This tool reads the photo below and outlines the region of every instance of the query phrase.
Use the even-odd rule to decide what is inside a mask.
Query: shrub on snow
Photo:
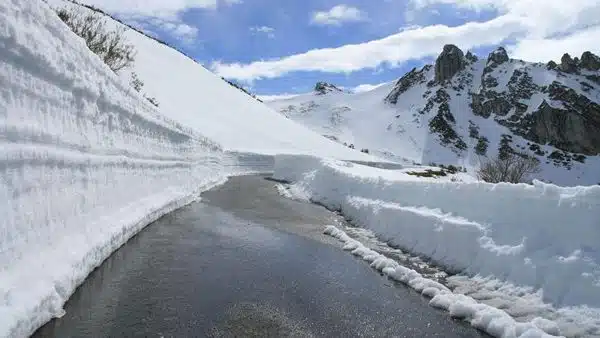
[[[56,10],[59,18],[68,25],[73,32],[84,39],[89,49],[96,54],[115,72],[117,72],[132,65],[135,59],[135,51],[133,45],[128,44],[124,37],[124,29],[119,29],[111,31],[107,28],[106,23],[101,16],[95,13],[86,13],[75,10],[63,9]]]
[[[483,161],[477,173],[478,178],[486,182],[493,183],[507,182],[510,183],[521,183],[525,182],[529,175],[537,173],[540,171],[540,167],[539,160],[525,155],[512,153],[508,153],[491,160]]]

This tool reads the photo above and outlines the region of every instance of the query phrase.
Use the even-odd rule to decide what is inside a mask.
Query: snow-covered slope
[[[238,90],[185,55],[132,29],[127,29],[125,37],[136,49],[135,66],[120,73],[124,82],[131,81],[131,73],[135,72],[144,83],[143,92],[149,97],[155,97],[159,105],[161,114],[204,135],[220,145],[226,150],[259,152],[268,154],[285,153],[300,153],[351,159],[368,159],[364,154],[346,149],[299,124],[285,118],[267,106]],[[75,8],[80,11],[87,11],[88,9],[63,0],[48,0],[49,4],[54,8]],[[106,16],[109,26],[126,27]]]
[[[576,65],[574,70],[562,71],[562,66],[529,63],[518,60],[509,60],[502,48],[486,59],[478,59],[472,54],[463,57],[461,51],[456,49],[462,68],[456,68],[442,80],[435,77],[443,75],[432,65],[411,71],[395,83],[388,83],[371,91],[353,94],[335,90],[324,92],[318,91],[267,103],[282,114],[338,141],[386,158],[410,163],[459,165],[475,170],[482,156],[492,157],[508,148],[540,159],[543,171],[536,177],[562,185],[587,185],[600,183],[600,96],[600,71],[585,68],[594,68],[600,64]],[[587,54],[587,62],[600,62],[594,55]]]

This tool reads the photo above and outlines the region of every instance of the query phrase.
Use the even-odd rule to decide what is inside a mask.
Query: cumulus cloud
[[[366,19],[366,15],[357,8],[341,4],[333,7],[327,11],[320,11],[313,13],[311,23],[317,25],[340,25],[346,22],[352,22],[363,21]]]
[[[470,22],[454,27],[442,25],[414,26],[384,38],[361,43],[329,48],[312,50],[302,53],[269,60],[261,60],[245,64],[238,63],[226,64],[215,62],[212,67],[219,75],[244,81],[251,81],[264,78],[276,78],[292,72],[303,71],[315,71],[335,73],[348,73],[365,69],[375,69],[385,65],[394,67],[410,60],[417,60],[437,55],[445,43],[453,43],[464,49],[470,49],[501,44],[508,41],[515,42],[508,48],[515,54],[511,57],[521,57],[534,61],[548,61],[549,56],[554,60],[567,50],[576,55],[589,49],[596,53],[600,47],[592,40],[598,40],[598,26],[600,26],[600,2],[596,0],[548,0],[541,3],[537,0],[411,0],[406,10],[425,11],[435,4],[449,5],[478,11],[493,10],[498,16],[485,22]],[[320,15],[319,21],[323,23],[336,21],[329,21],[328,11]]]

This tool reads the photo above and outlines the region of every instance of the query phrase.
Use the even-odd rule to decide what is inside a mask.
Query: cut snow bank
[[[367,227],[391,242],[412,252],[426,256],[452,271],[473,275],[493,276],[501,280],[532,287],[543,292],[544,299],[556,306],[587,305],[600,309],[600,186],[564,188],[535,181],[533,185],[439,182],[434,179],[423,180],[401,173],[330,160],[323,160],[306,156],[277,156],[275,162],[275,178],[295,183],[295,189],[307,194],[312,200],[333,209],[341,210],[344,215],[361,225]]]
[[[194,131],[188,130],[160,116],[148,102],[114,74],[57,18],[55,13],[41,1],[6,0],[0,3],[0,337],[27,336],[52,317],[61,315],[63,304],[90,272],[115,250],[146,225],[159,217],[196,199],[200,191],[224,180],[220,147]]]

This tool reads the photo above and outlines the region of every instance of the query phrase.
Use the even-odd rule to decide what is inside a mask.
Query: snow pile
[[[296,189],[308,194],[311,200],[341,212],[357,224],[367,227],[394,244],[413,252],[427,257],[451,271],[474,275],[489,276],[542,291],[544,300],[556,306],[588,305],[600,309],[600,251],[598,245],[600,238],[600,186],[564,188],[537,182],[532,185],[490,184],[478,182],[466,183],[418,179],[407,174],[329,160],[322,160],[305,156],[277,156],[275,166],[275,178],[295,183]]]
[[[435,281],[425,278],[414,270],[401,266],[395,261],[373,250],[366,247],[360,242],[350,237],[343,231],[333,226],[327,226],[324,233],[336,238],[345,244],[343,249],[348,251],[370,263],[370,266],[380,271],[391,279],[405,284],[419,292],[424,296],[431,298],[430,305],[449,311],[452,317],[467,320],[475,327],[495,337],[549,337],[559,335],[559,329],[555,323],[542,318],[535,318],[526,323],[518,323],[505,312],[491,306],[479,303],[472,298],[464,295],[452,293],[447,287]]]

